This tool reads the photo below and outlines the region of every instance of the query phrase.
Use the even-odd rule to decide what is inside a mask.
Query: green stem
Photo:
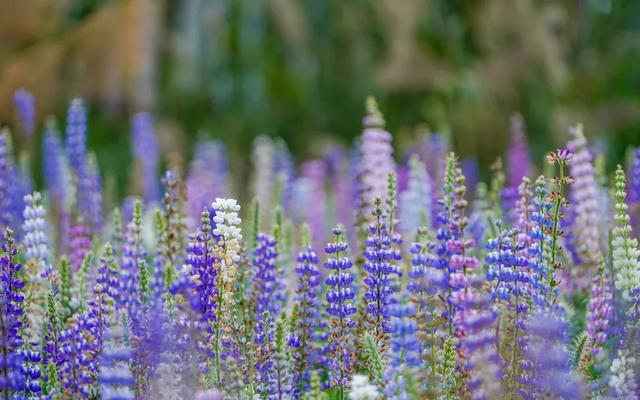
[[[551,259],[549,274],[548,279],[549,279],[550,287],[549,295],[551,299],[553,292],[553,270],[555,263],[557,251],[558,232],[560,223],[560,209],[562,204],[564,188],[564,167],[561,162],[559,165],[559,176],[558,184],[559,188],[554,207],[553,227],[552,236]]]

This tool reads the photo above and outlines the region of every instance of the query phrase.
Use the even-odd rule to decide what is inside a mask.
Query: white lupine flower
[[[613,360],[610,368],[611,374],[609,381],[609,386],[614,389],[618,397],[619,398],[629,400],[637,400],[638,398],[636,394],[637,388],[636,378],[633,368],[636,362],[635,357],[630,357],[627,350],[622,350],[617,358]]]
[[[216,224],[216,227],[213,231],[214,234],[224,237],[225,240],[235,239],[236,240],[242,240],[241,230],[239,226],[242,222],[238,215],[240,207],[235,199],[228,199],[216,198],[216,201],[212,203],[212,208],[216,211],[213,220]]]
[[[41,196],[39,192],[32,192],[34,193],[23,197],[26,205],[23,212],[24,220],[23,227],[24,233],[24,243],[26,246],[26,262],[34,266],[34,275],[31,279],[35,281],[41,281],[41,278],[47,276],[50,271],[50,267],[48,263],[48,248],[47,237],[45,233],[47,229],[46,216],[46,212],[44,208],[41,204]]]
[[[224,243],[224,256],[221,263],[221,270],[225,278],[229,276],[233,276],[235,268],[232,266],[240,260],[240,242],[242,238],[241,230],[239,226],[242,221],[238,214],[241,208],[236,199],[229,199],[218,198],[212,203],[212,207],[215,211],[213,218],[216,226],[213,230],[213,235],[221,236]]]
[[[355,374],[352,378],[351,383],[351,387],[348,396],[349,400],[374,400],[379,398],[380,394],[377,389],[377,387],[369,382],[368,377],[363,375]]]
[[[626,301],[632,301],[632,292],[640,284],[640,264],[638,260],[640,253],[637,240],[630,237],[631,229],[629,222],[630,218],[627,212],[625,185],[626,185],[624,172],[619,165],[616,174],[616,204],[615,208],[616,212],[614,218],[616,225],[613,229],[612,251],[613,259],[613,268],[615,272],[615,286],[622,294],[622,298]]]

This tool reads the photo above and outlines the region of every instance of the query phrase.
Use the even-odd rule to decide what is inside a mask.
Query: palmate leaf
[[[568,347],[569,354],[572,368],[577,368],[579,365],[585,351],[587,351],[588,336],[586,332],[582,332],[576,336],[572,342]]]

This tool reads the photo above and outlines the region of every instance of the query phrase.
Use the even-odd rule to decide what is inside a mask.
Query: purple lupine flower
[[[24,392],[28,397],[33,397],[40,398],[42,390],[40,383],[42,372],[40,369],[42,358],[40,351],[38,349],[39,343],[24,344],[18,353],[22,360],[21,368],[25,379]]]
[[[461,168],[464,175],[466,179],[466,186],[475,192],[475,188],[480,181],[480,169],[477,159],[468,157],[461,160]]]
[[[603,243],[604,239],[600,232],[601,222],[601,212],[599,202],[599,189],[595,174],[595,170],[592,160],[592,156],[587,146],[587,142],[582,131],[581,125],[569,129],[570,138],[567,148],[573,153],[573,160],[570,165],[570,172],[575,181],[571,187],[571,198],[573,206],[573,222],[572,233],[574,241],[573,245],[579,255],[580,267],[571,269],[576,272],[571,277],[571,281],[569,286],[570,294],[572,288],[578,289],[585,288],[588,284],[603,254]]]
[[[276,246],[276,240],[271,236],[263,234],[258,234],[256,238],[258,245],[254,253],[253,265],[254,269],[253,282],[253,296],[255,296],[255,305],[254,314],[256,318],[260,318],[266,310],[272,315],[279,315],[281,311],[281,307],[284,300],[284,283],[278,275],[276,264],[277,253]]]
[[[628,193],[627,201],[633,204],[640,203],[640,146],[634,150],[633,154],[633,158],[629,172],[627,189]]]
[[[477,274],[470,277],[469,288],[465,295],[465,304],[460,313],[457,317],[464,333],[462,340],[462,346],[470,373],[469,389],[471,390],[471,398],[476,400],[501,398],[502,390],[500,383],[502,377],[501,358],[498,352],[498,340],[495,322],[497,315],[492,306],[492,296],[482,288],[485,281],[481,275]]]
[[[507,160],[508,164],[507,171],[507,185],[510,187],[519,187],[523,177],[528,177],[531,172],[531,159],[528,148],[524,126],[524,121],[521,115],[516,114],[511,117],[511,126],[510,132],[511,138],[509,147],[507,151]]]
[[[202,210],[210,205],[212,199],[225,196],[228,192],[228,177],[229,171],[227,155],[225,146],[221,142],[213,140],[199,141],[194,145],[194,157],[189,169],[185,183],[185,187],[187,200],[187,215],[195,226],[199,220]]]
[[[22,304],[25,298],[22,290],[25,284],[19,277],[19,273],[22,268],[21,264],[17,263],[17,249],[14,238],[14,232],[9,228],[5,228],[2,247],[2,256],[0,256],[0,362],[0,393],[5,399],[16,398],[25,388],[25,378],[22,367],[23,357],[19,351],[23,343],[21,332],[23,313]]]
[[[180,334],[186,334],[194,343],[190,343],[191,348],[180,347],[180,339],[176,343],[168,342],[167,337],[167,328],[169,321],[165,312],[164,305],[156,300],[152,302],[138,314],[133,327],[131,339],[132,355],[129,361],[132,373],[135,379],[135,391],[139,393],[145,393],[148,388],[147,386],[162,358],[162,351],[181,351],[190,352],[194,349],[199,351],[204,345],[197,336],[189,336],[189,331],[179,331]],[[181,354],[183,362],[196,362],[198,368],[203,365],[198,358],[188,358]],[[187,366],[186,373],[195,373],[195,369]],[[191,325],[198,325],[193,323]]]
[[[120,299],[120,290],[121,286],[118,268],[116,263],[114,260],[114,250],[110,243],[107,243],[104,248],[103,255],[100,260],[97,272],[96,283],[102,286],[104,293],[117,303]]]
[[[361,184],[361,206],[368,210],[374,205],[374,200],[377,198],[385,199],[387,192],[387,178],[389,174],[393,174],[395,170],[395,164],[392,156],[393,150],[391,145],[392,137],[390,133],[384,130],[385,121],[378,108],[377,104],[373,98],[367,98],[367,115],[363,121],[364,129],[361,140],[361,157],[359,165]]]
[[[412,256],[411,264],[411,268],[407,274],[409,280],[407,284],[407,290],[412,296],[411,300],[416,305],[416,314],[425,313],[430,313],[434,305],[433,303],[429,304],[430,302],[429,297],[435,295],[441,290],[447,287],[448,284],[442,271],[437,269],[433,268],[435,262],[434,258],[435,244],[431,242],[422,243],[418,241],[413,243],[410,248],[410,252]],[[419,237],[425,236],[426,228],[419,229]]]
[[[165,267],[166,261],[159,245],[156,250],[156,253],[153,259],[151,267],[152,267],[152,272],[150,284],[151,294],[152,292],[151,301],[162,301],[163,297],[161,294],[165,287]]]
[[[529,233],[530,243],[528,250],[529,258],[531,293],[533,304],[539,308],[543,308],[548,306],[553,302],[550,300],[558,295],[557,291],[552,292],[549,284],[550,280],[554,278],[554,272],[548,263],[548,249],[551,245],[550,232],[553,226],[553,222],[550,216],[551,211],[553,207],[552,203],[548,201],[548,193],[545,180],[542,176],[536,180],[534,190],[534,195],[531,201],[531,212],[530,216],[531,222]]]
[[[481,329],[489,329],[482,334],[491,342],[485,342],[484,358],[480,360],[484,372],[497,373],[500,369],[498,353],[490,353],[495,349],[503,347],[506,355],[504,363],[504,390],[512,394],[517,393],[521,388],[520,384],[522,359],[521,347],[525,342],[525,323],[529,309],[531,294],[529,267],[527,249],[529,244],[527,236],[514,229],[505,229],[502,223],[499,219],[496,223],[497,236],[488,241],[485,273],[486,281],[491,286],[486,301],[476,313],[476,318],[483,322],[483,326],[478,328],[477,335],[482,335]],[[499,378],[484,376],[483,391],[474,394],[483,393],[484,398],[495,398],[497,394],[486,393],[496,390],[486,387],[490,382]],[[497,338],[495,327],[499,325],[501,335]],[[499,320],[492,325],[497,316]],[[484,315],[484,319],[479,315]]]
[[[354,328],[355,324],[351,317],[357,311],[353,303],[355,296],[353,285],[353,276],[349,273],[352,263],[347,254],[349,247],[343,238],[343,230],[340,226],[332,230],[334,240],[325,246],[325,252],[329,258],[323,265],[329,271],[325,282],[328,287],[326,294],[326,299],[329,306],[325,309],[330,317],[329,327],[331,332],[329,338],[330,353],[332,356],[329,362],[330,386],[337,386],[339,391],[344,392],[345,388],[348,383],[355,356],[350,345],[350,338],[348,333]]]
[[[90,332],[90,324],[83,315],[78,318],[74,316],[68,320],[69,327],[61,331],[60,336],[60,364],[57,369],[59,379],[63,387],[64,397],[81,399],[89,397],[91,388],[96,379],[96,358],[99,354],[98,344],[92,336]]]
[[[14,94],[13,99],[17,114],[19,120],[24,134],[28,136],[34,135],[35,127],[35,122],[36,112],[35,99],[32,93],[23,88],[18,88]]]
[[[633,159],[628,173],[627,188],[628,195],[626,199],[629,207],[629,212],[631,220],[631,225],[633,228],[633,235],[637,238],[640,231],[640,146],[634,150]]]
[[[205,209],[201,214],[201,225],[187,246],[187,254],[185,259],[185,263],[189,268],[188,273],[193,286],[193,295],[190,296],[191,305],[198,314],[202,322],[208,327],[209,333],[212,333],[213,324],[216,320],[216,311],[218,307],[216,300],[218,296],[218,289],[216,285],[217,269],[215,266],[216,258],[213,253],[213,239],[209,211]]]
[[[138,200],[135,205],[135,209],[133,218],[128,224],[126,229],[122,251],[122,258],[120,272],[120,302],[126,310],[131,318],[135,318],[137,312],[141,301],[140,283],[140,278],[141,270],[146,268],[146,251],[142,243],[141,229],[142,219],[141,202]]]
[[[96,350],[97,354],[101,354],[104,348],[105,334],[108,327],[109,312],[107,308],[107,295],[104,288],[99,284],[95,284],[93,291],[93,296],[87,302],[87,310],[83,317],[84,321],[84,331],[90,335],[89,339]],[[94,361],[91,365],[93,375],[97,375],[98,371],[98,363],[95,357]]]
[[[390,330],[390,306],[394,292],[393,285],[393,275],[402,275],[396,264],[401,258],[399,250],[393,248],[393,244],[397,239],[390,236],[385,221],[387,217],[382,210],[382,201],[379,197],[374,200],[372,212],[374,220],[368,227],[368,236],[366,243],[364,270],[366,271],[366,276],[363,281],[366,286],[364,296],[369,325],[381,345],[386,341],[386,337]]]
[[[158,173],[159,155],[158,145],[154,130],[152,115],[146,112],[140,112],[132,115],[131,122],[132,150],[140,166],[141,182],[143,197],[145,203],[154,203],[160,200],[160,190]]]
[[[613,319],[613,295],[611,289],[611,285],[602,266],[599,273],[593,277],[590,298],[587,307],[587,314],[586,318],[587,324],[586,330],[591,341],[591,349],[593,357],[602,354],[608,343],[611,332],[611,323]]]
[[[434,188],[439,188],[443,187],[448,154],[450,146],[447,139],[443,134],[436,133],[432,133],[425,136],[422,145],[427,148],[421,152],[421,160],[426,166]],[[432,190],[432,220],[435,224],[438,220],[439,209],[435,206],[438,204],[438,190]]]
[[[495,222],[498,235],[497,237],[490,240],[487,245],[488,254],[486,258],[487,267],[486,270],[486,280],[491,283],[491,292],[496,302],[510,302],[513,297],[519,297],[524,295],[519,284],[528,281],[528,275],[522,269],[528,265],[527,260],[517,256],[518,249],[518,245],[515,241],[517,234],[515,230],[509,229],[504,229],[502,221],[499,220]]]
[[[32,192],[32,187],[33,187],[27,164],[18,165],[14,163],[12,170],[13,181],[15,184],[11,186],[11,208],[12,218],[14,222],[16,233],[20,239],[22,237],[22,216],[25,206],[24,198],[28,194]]]
[[[27,172],[26,166],[19,166],[16,162],[13,152],[13,147],[10,135],[8,129],[0,129],[0,185],[3,187],[0,190],[0,230],[9,227],[20,237],[20,232],[22,217],[22,213],[24,209],[24,196],[31,192],[32,183]]]
[[[269,312],[265,311],[260,315],[256,317],[256,321],[254,327],[254,342],[257,346],[256,358],[256,364],[255,366],[257,374],[258,391],[264,395],[273,394],[273,389],[271,383],[274,373],[274,362],[273,358],[275,351],[273,342],[275,334],[273,320]]]
[[[399,193],[403,192],[407,189],[408,185],[409,177],[409,170],[408,165],[402,164],[397,164],[395,170],[395,175],[397,187],[397,192]]]
[[[293,390],[292,385],[292,378],[286,350],[287,345],[297,345],[291,336],[285,338],[283,321],[280,320],[275,323],[275,328],[269,312],[265,312],[257,321],[254,328],[254,342],[257,346],[257,356],[256,369],[258,373],[258,391],[262,397],[270,399],[282,399],[290,397]]]
[[[420,161],[417,155],[413,155],[409,161],[409,178],[407,190],[400,194],[400,225],[404,235],[415,235],[419,226],[431,226],[432,194],[431,182],[424,165]]]
[[[24,236],[23,240],[26,247],[25,259],[27,264],[33,269],[31,278],[38,282],[42,278],[47,278],[51,272],[52,268],[49,262],[48,245],[46,233],[47,232],[46,213],[44,208],[41,204],[41,196],[39,192],[33,192],[33,194],[25,196],[26,207],[23,213],[24,218],[23,229]]]
[[[438,362],[435,358],[439,345],[437,339],[443,332],[439,332],[441,318],[439,316],[443,310],[441,296],[445,295],[448,282],[442,270],[434,268],[435,244],[427,238],[428,228],[422,227],[418,229],[416,240],[411,246],[409,250],[412,256],[411,261],[411,267],[407,274],[408,280],[406,288],[409,293],[409,299],[415,308],[414,318],[420,331],[415,335],[420,347],[420,355],[424,360],[425,366],[434,366]],[[433,383],[437,380],[435,368],[424,368],[420,376]]]
[[[61,139],[54,120],[49,118],[46,123],[42,147],[43,147],[43,171],[47,187],[47,192],[57,211],[60,213],[70,205],[72,201],[72,192],[69,188],[71,187],[69,168]]]
[[[91,162],[87,152],[87,115],[82,99],[73,99],[70,103],[67,116],[66,135],[66,153],[70,168],[76,184],[76,197],[77,207],[80,215],[87,219],[94,231],[100,230],[102,214],[101,180],[97,164],[94,158]]]
[[[443,190],[443,197],[439,204],[443,207],[438,217],[440,226],[437,233],[438,244],[436,248],[437,257],[433,261],[436,268],[444,271],[446,282],[446,292],[447,310],[445,314],[448,322],[448,329],[451,336],[454,332],[454,317],[464,306],[463,291],[468,285],[467,273],[476,269],[478,265],[477,258],[467,255],[467,250],[474,245],[473,240],[466,239],[464,234],[469,222],[465,214],[465,210],[467,203],[464,197],[466,190],[461,169],[457,167],[456,155],[451,153],[448,159]]]
[[[320,290],[320,272],[318,268],[318,258],[313,248],[309,246],[306,250],[299,253],[297,259],[298,264],[295,269],[297,281],[296,295],[293,300],[298,305],[296,319],[296,336],[300,342],[300,346],[291,346],[296,348],[294,355],[294,393],[300,394],[308,390],[311,374],[311,367],[316,359],[318,349],[314,341],[314,335],[318,328],[320,315],[318,311],[319,306],[318,297]]]
[[[427,170],[433,182],[441,187],[444,182],[445,175],[444,171],[446,167],[447,160],[450,150],[450,144],[444,134],[438,133],[430,133],[425,135],[422,144],[423,149],[421,153],[422,160],[427,167]]]
[[[504,216],[505,222],[510,225],[514,225],[516,221],[516,206],[519,196],[518,187],[505,187],[500,194],[500,200],[502,212]]]
[[[392,368],[397,368],[401,366],[411,367],[420,365],[419,346],[415,336],[418,328],[413,316],[416,312],[415,307],[411,304],[404,304],[400,303],[392,305],[391,312],[392,316],[390,324],[391,341],[389,366]]]
[[[83,203],[87,209],[82,212],[87,215],[92,228],[93,232],[100,233],[103,222],[103,205],[102,180],[95,155],[92,152],[88,157],[86,167],[86,172],[82,178],[83,182],[79,185],[81,192],[80,197],[85,199]]]
[[[412,318],[416,311],[415,307],[411,304],[404,304],[400,303],[392,305],[390,328],[391,339],[390,352],[390,359],[388,367],[384,374],[384,378],[388,383],[385,388],[384,393],[388,399],[400,400],[409,398],[407,392],[403,374],[420,366],[420,345],[416,338],[416,334],[418,327],[414,318]]]
[[[82,219],[79,219],[75,225],[70,230],[70,242],[69,246],[71,251],[70,263],[73,271],[78,271],[80,268],[86,256],[90,251],[92,246],[92,237],[89,228],[84,223]]]
[[[68,109],[66,131],[66,154],[71,168],[78,179],[83,175],[86,167],[87,155],[87,120],[86,111],[82,99],[76,98],[71,101]]]
[[[318,251],[322,249],[327,240],[327,211],[325,207],[326,202],[325,195],[326,192],[325,187],[326,165],[322,160],[312,160],[303,164],[301,168],[301,175],[308,185],[310,200],[306,203],[305,208],[306,220],[309,226],[313,243],[313,248]]]
[[[105,339],[108,344],[102,353],[100,359],[100,369],[98,377],[98,381],[100,385],[100,393],[102,399],[111,400],[133,400],[135,396],[132,389],[135,383],[129,364],[133,356],[131,351],[127,346],[123,345],[123,329],[118,325],[114,325],[109,331],[105,332]]]
[[[519,396],[526,399],[548,398],[569,399],[583,398],[584,392],[581,380],[571,371],[570,366],[569,354],[566,350],[567,335],[568,329],[567,322],[557,313],[543,310],[534,314],[527,325],[528,341],[524,349],[527,359],[527,375],[523,377],[523,382],[528,388],[520,392]]]
[[[11,197],[12,191],[11,187],[17,183],[14,182],[12,170],[13,168],[11,158],[8,131],[4,131],[0,132],[0,229],[4,230],[13,226],[14,222],[12,211]]]

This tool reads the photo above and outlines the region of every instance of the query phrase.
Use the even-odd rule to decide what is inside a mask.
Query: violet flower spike
[[[23,357],[20,352],[23,342],[20,332],[22,324],[23,312],[22,304],[25,298],[22,290],[25,285],[18,275],[23,266],[17,262],[17,250],[13,230],[6,228],[3,235],[2,254],[0,258],[0,322],[0,363],[4,367],[0,369],[0,394],[5,398],[16,398],[25,389],[26,379],[22,369]]]
[[[293,360],[294,366],[294,393],[300,394],[306,392],[309,387],[312,367],[318,356],[318,345],[314,340],[313,336],[319,328],[320,319],[318,296],[320,292],[320,272],[317,266],[319,260],[314,250],[309,246],[306,250],[299,253],[297,259],[298,264],[295,269],[297,281],[296,295],[293,300],[298,305],[296,319],[297,323],[296,334],[299,345],[294,352]]]
[[[341,226],[332,229],[334,240],[325,246],[325,252],[329,258],[323,265],[328,271],[325,283],[328,287],[326,295],[328,306],[326,310],[330,318],[329,326],[331,330],[329,338],[329,344],[331,357],[329,362],[330,386],[338,388],[340,398],[344,398],[346,388],[355,361],[349,334],[355,326],[352,316],[358,311],[354,305],[355,293],[353,286],[354,278],[349,271],[352,266],[352,262],[347,255],[349,247],[344,240],[344,232]]]
[[[32,93],[23,88],[18,88],[14,94],[13,99],[17,114],[23,133],[27,136],[32,136],[35,130],[35,122],[36,112],[35,99]]]
[[[153,203],[159,201],[160,197],[160,188],[158,178],[159,150],[157,141],[154,130],[153,120],[150,114],[145,112],[141,112],[133,115],[131,119],[132,151],[138,161],[141,169],[141,183],[143,196],[145,203]]]
[[[368,234],[366,245],[364,269],[367,273],[363,281],[366,286],[364,297],[366,304],[366,311],[368,315],[368,323],[380,345],[386,343],[386,338],[390,328],[389,324],[391,315],[389,307],[392,301],[391,297],[394,292],[392,279],[394,275],[401,275],[396,263],[401,260],[400,252],[392,248],[392,239],[389,235],[385,221],[386,217],[382,209],[382,200],[378,197],[374,202],[372,213],[374,221],[368,228]]]

